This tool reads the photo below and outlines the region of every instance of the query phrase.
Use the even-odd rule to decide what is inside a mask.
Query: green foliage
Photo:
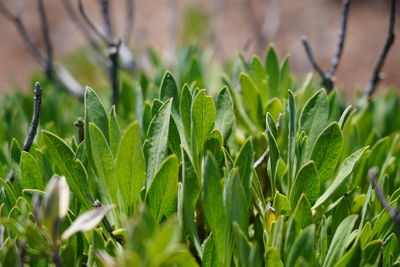
[[[400,115],[398,95],[391,91],[382,92],[368,102],[355,101],[354,108],[335,90],[328,94],[317,86],[310,75],[302,83],[290,75],[290,57],[281,58],[273,46],[267,49],[264,61],[255,55],[248,61],[241,55],[230,65],[223,68],[224,74],[215,71],[215,63],[209,63],[201,51],[193,47],[180,50],[172,72],[165,72],[165,64],[153,49],[149,51],[151,66],[147,72],[123,73],[119,101],[115,107],[111,107],[105,93],[87,87],[83,103],[58,92],[52,84],[43,83],[43,104],[39,132],[31,149],[27,152],[21,149],[31,115],[30,96],[21,93],[6,96],[1,100],[0,129],[0,266],[28,265],[41,266],[61,263],[65,266],[373,266],[393,266],[400,264],[398,237],[395,223],[375,196],[375,191],[366,178],[371,167],[378,167],[378,183],[392,207],[398,206],[400,194]],[[84,118],[83,139],[72,123],[80,116]],[[14,183],[5,179],[10,170],[14,175]]]

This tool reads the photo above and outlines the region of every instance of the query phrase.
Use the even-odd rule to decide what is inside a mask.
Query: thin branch
[[[78,129],[78,134],[80,144],[84,139],[84,122],[82,118],[78,118],[76,122],[74,124]]]
[[[348,16],[350,7],[350,0],[345,0],[343,1],[342,12],[342,16],[341,25],[337,41],[336,51],[335,52],[328,72],[332,78],[335,76],[342,54],[346,35],[347,29]]]
[[[113,41],[107,38],[109,37],[104,33],[91,21],[86,12],[83,5],[82,0],[78,0],[78,5],[80,13],[82,16],[84,20],[92,31],[101,39],[105,42],[107,43],[111,43]]]
[[[394,30],[396,15],[396,8],[397,0],[391,0],[390,7],[390,14],[388,28],[388,34],[379,56],[375,64],[371,78],[365,89],[365,93],[368,97],[372,96],[376,89],[378,84],[383,78],[381,72],[386,58],[395,40],[395,35]]]
[[[268,160],[270,152],[269,148],[266,149],[266,150],[258,160],[253,164],[253,168],[255,169],[259,167],[264,161]],[[276,126],[278,130],[280,129],[282,121],[283,114],[281,112],[278,117],[277,123]]]
[[[311,64],[314,69],[321,77],[321,79],[323,79],[325,78],[325,74],[321,68],[319,66],[316,61],[314,57],[310,46],[308,40],[304,35],[301,40],[302,40],[302,43],[308,58]]]
[[[4,17],[13,23],[17,29],[20,35],[28,49],[32,55],[40,64],[44,64],[45,62],[45,58],[44,58],[39,50],[30,37],[26,28],[18,11],[18,14],[13,14],[5,5],[2,0],[0,0],[0,13],[2,13]]]
[[[34,139],[36,135],[39,122],[41,106],[41,102],[42,90],[39,82],[36,82],[35,87],[34,105],[33,110],[33,114],[30,126],[26,137],[24,143],[22,151],[30,152],[29,151],[32,145]],[[14,182],[14,175],[12,171],[10,171],[6,177],[6,181]]]
[[[131,37],[131,36],[133,29],[134,11],[134,0],[125,0],[126,12],[126,23],[124,33],[124,42],[128,44],[129,44]]]
[[[106,216],[104,216],[102,220],[104,227],[105,225],[106,230],[113,239],[122,245],[123,244],[123,240],[120,238],[114,235],[113,232],[112,227],[109,222]],[[99,208],[103,206],[99,200],[94,201],[88,196],[87,196],[89,200],[94,208]]]
[[[110,14],[110,8],[109,1],[107,0],[98,0],[101,10],[103,21],[105,32],[106,35],[109,40],[112,40],[113,33],[112,28]]]
[[[39,123],[40,112],[41,108],[41,104],[42,90],[39,82],[36,82],[35,87],[34,106],[33,110],[33,114],[29,130],[23,146],[23,151],[24,151],[28,152],[30,149],[32,145],[35,135],[36,137],[37,130]]]
[[[396,224],[398,228],[399,232],[400,230],[400,212],[397,208],[391,207],[390,206],[385,196],[385,195],[379,185],[377,179],[378,167],[373,167],[375,168],[370,169],[368,173],[368,177],[373,185],[377,198],[381,204],[389,214],[392,219]]]
[[[47,16],[46,12],[44,7],[43,0],[37,0],[39,14],[44,42],[46,50],[46,63],[45,70],[47,77],[51,77],[53,70],[53,50],[51,41],[49,31]]]
[[[318,73],[321,79],[321,83],[328,91],[328,92],[332,90],[334,86],[334,82],[336,73],[342,54],[344,46],[347,29],[349,12],[350,6],[350,0],[343,0],[341,20],[341,24],[337,40],[336,50],[332,58],[330,66],[328,71],[324,72],[318,65],[314,57],[310,46],[306,37],[302,37],[302,42],[307,55],[309,60],[313,67]]]
[[[121,40],[115,45],[110,45],[108,50],[110,63],[109,70],[110,79],[111,83],[112,91],[112,104],[116,106],[117,107],[118,98],[119,80],[118,74],[119,64],[118,65],[119,49],[121,44]]]
[[[81,32],[93,49],[99,54],[101,54],[101,48],[96,39],[86,27],[86,25],[82,22],[80,18],[76,13],[71,2],[71,0],[62,0],[63,3],[72,21],[75,23],[77,27]]]

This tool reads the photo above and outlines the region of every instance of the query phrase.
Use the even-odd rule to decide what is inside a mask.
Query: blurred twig
[[[321,79],[322,86],[326,88],[329,92],[333,89],[336,72],[341,58],[345,40],[347,29],[348,16],[349,12],[350,4],[350,0],[343,0],[342,9],[342,14],[341,25],[338,36],[336,50],[332,58],[330,66],[328,71],[324,72],[318,65],[314,57],[310,46],[308,41],[306,37],[302,37],[302,42],[308,58],[313,67],[315,71],[317,71]]]
[[[390,14],[388,28],[388,34],[379,56],[375,64],[372,75],[366,87],[364,92],[368,97],[372,96],[376,89],[378,84],[383,78],[381,71],[383,67],[386,58],[395,40],[395,35],[394,30],[396,15],[396,5],[397,0],[391,0],[390,5]]]
[[[265,47],[267,42],[265,34],[263,32],[262,28],[263,28],[257,20],[257,17],[255,13],[252,5],[251,0],[242,0],[241,3],[242,3],[243,9],[242,9],[247,21],[248,21],[255,37],[256,40],[257,50],[260,54]]]
[[[35,87],[34,105],[33,109],[33,113],[31,123],[26,137],[24,143],[23,148],[22,150],[28,153],[32,145],[34,139],[36,135],[39,122],[41,106],[41,102],[42,90],[39,82],[36,82]],[[6,177],[6,181],[14,182],[14,175],[12,171],[10,171]]]
[[[131,69],[133,69],[135,66],[133,59],[129,51],[126,47],[122,45],[122,41],[115,38],[113,33],[110,14],[110,4],[108,0],[98,0],[101,10],[103,21],[104,26],[104,30],[101,29],[91,20],[86,12],[82,2],[82,0],[78,0],[78,5],[80,13],[84,20],[88,26],[96,36],[102,40],[107,47],[108,65],[109,78],[112,91],[112,104],[117,107],[118,100],[119,78],[118,74],[120,65],[119,63],[120,53],[120,48],[124,49],[122,54],[125,59],[121,60],[123,64]],[[133,12],[133,7],[128,6],[127,8],[132,10],[127,13]],[[134,18],[127,18],[128,22]]]
[[[134,12],[134,0],[125,0],[126,4],[125,3],[126,9],[126,23],[124,31],[124,42],[129,43],[131,38],[131,35],[133,30]]]
[[[83,89],[76,81],[72,75],[63,67],[59,64],[55,64],[53,57],[53,50],[49,30],[46,12],[44,7],[43,0],[37,0],[37,4],[43,38],[45,46],[45,51],[44,56],[42,53],[32,40],[22,19],[21,12],[21,8],[19,8],[17,12],[13,13],[7,8],[2,0],[0,0],[0,13],[15,25],[24,43],[32,55],[39,63],[42,67],[47,79],[54,82],[62,89],[80,98],[83,98]]]
[[[379,168],[375,167],[370,169],[368,173],[368,177],[373,185],[377,198],[386,211],[387,211],[392,219],[396,224],[398,228],[399,232],[400,230],[400,212],[397,208],[391,207],[390,206],[382,190],[378,184],[377,177],[378,169]]]

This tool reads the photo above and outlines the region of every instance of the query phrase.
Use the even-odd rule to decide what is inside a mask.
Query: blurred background
[[[176,48],[186,44],[196,44],[210,51],[212,58],[221,59],[233,57],[238,50],[248,59],[253,54],[263,54],[268,44],[273,42],[282,55],[290,53],[292,60],[292,69],[300,78],[312,70],[303,50],[300,39],[302,35],[307,36],[313,49],[315,57],[322,68],[327,69],[334,51],[341,17],[341,7],[342,1],[338,0],[154,0],[135,0],[132,35],[129,45],[132,49],[140,67],[145,68],[147,63],[146,51],[149,46],[156,48],[167,62],[173,63]],[[353,0],[350,10],[347,38],[342,59],[337,74],[337,86],[350,92],[364,87],[370,77],[375,60],[386,37],[389,11],[389,0]],[[12,23],[0,15],[0,91],[6,90],[17,84],[24,88],[29,87],[29,78],[33,72],[41,68],[28,51]],[[87,43],[67,12],[62,0],[43,0],[49,19],[50,32],[56,59],[62,61],[69,55]],[[380,87],[400,87],[400,40],[396,41],[384,66],[385,78]],[[21,15],[33,40],[39,47],[43,48],[38,12],[35,0],[25,0]],[[117,33],[122,35],[120,29],[124,28],[126,11],[125,0],[111,0],[113,25]],[[98,23],[102,17],[96,0],[82,0],[88,13]],[[0,0],[11,10],[15,10],[17,0]],[[76,0],[70,0],[77,11]],[[399,23],[394,27],[399,36]]]

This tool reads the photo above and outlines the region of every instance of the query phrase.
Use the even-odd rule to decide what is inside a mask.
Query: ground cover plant
[[[248,60],[239,55],[223,66],[213,63],[197,47],[185,47],[179,50],[172,72],[166,71],[166,65],[154,50],[149,50],[151,69],[144,71],[110,65],[108,86],[102,80],[90,81],[94,88],[86,87],[82,94],[72,93],[50,73],[34,76],[34,102],[31,93],[16,93],[7,95],[0,100],[0,184],[0,261],[3,266],[28,266],[87,266],[400,266],[399,228],[400,166],[400,108],[398,92],[394,90],[376,91],[380,69],[388,48],[386,42],[366,90],[357,96],[352,105],[333,85],[333,78],[341,52],[335,54],[332,69],[327,73],[317,71],[321,79],[314,79],[311,74],[301,80],[291,75],[289,56],[281,57],[273,46],[268,47],[264,57],[255,56]],[[70,68],[84,75],[96,77],[94,67],[79,53],[80,60]],[[105,46],[117,53],[121,43],[106,42]],[[303,40],[313,65],[319,68],[312,56],[308,43]],[[348,2],[344,1],[344,13],[347,17]]]

